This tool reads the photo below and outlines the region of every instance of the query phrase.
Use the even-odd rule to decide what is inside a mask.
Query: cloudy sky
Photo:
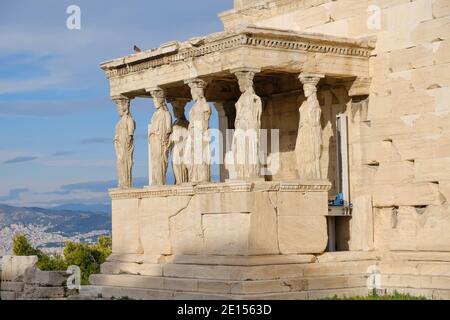
[[[104,61],[130,54],[135,44],[144,49],[149,49],[172,40],[184,40],[222,30],[222,25],[216,14],[232,8],[232,0],[168,0],[164,1],[134,0],[123,1],[113,0],[0,0],[0,203],[24,206],[52,206],[67,203],[105,203],[109,201],[104,190],[114,186],[116,177],[112,141],[115,123],[118,119],[114,105],[110,100],[108,82],[99,64]],[[145,139],[146,128],[152,114],[153,106],[149,98],[132,101],[132,113],[137,122],[134,177],[136,186],[143,186],[147,178],[147,145]],[[81,30],[70,30],[66,28],[67,8],[71,5],[78,5],[81,9]]]

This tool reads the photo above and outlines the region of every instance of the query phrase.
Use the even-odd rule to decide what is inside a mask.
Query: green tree
[[[25,235],[21,234],[16,234],[13,239],[13,251],[15,255],[23,256],[34,255],[38,256],[38,262],[36,266],[41,270],[46,271],[66,270],[68,266],[73,265],[79,266],[81,271],[81,280],[82,284],[88,284],[89,275],[101,272],[100,271],[100,265],[104,262],[111,253],[112,241],[111,237],[101,236],[98,239],[97,243],[93,245],[91,244],[66,241],[64,252],[64,255],[53,254],[51,255],[45,253],[31,245]]]
[[[28,240],[24,234],[18,234],[13,237],[13,254],[20,256],[30,256],[35,255],[38,257],[38,261],[36,267],[44,271],[52,271],[63,270],[67,269],[67,265],[64,259],[61,255],[56,254],[52,255],[47,254],[31,245]]]
[[[101,236],[95,245],[85,243],[67,242],[64,251],[65,260],[68,265],[76,265],[80,267],[81,273],[81,280],[82,284],[88,284],[89,275],[101,272],[100,271],[100,265],[105,262],[107,258],[111,253],[111,238],[109,237]]]
[[[19,233],[14,236],[12,242],[12,246],[14,255],[21,256],[31,256],[35,255],[38,256],[42,254],[42,252],[31,245],[28,240],[24,234]]]

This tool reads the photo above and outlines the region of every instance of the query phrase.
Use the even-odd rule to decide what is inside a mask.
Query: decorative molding
[[[149,92],[153,99],[165,99],[165,92],[162,88],[158,87],[154,87],[156,88],[149,88],[145,90],[148,92]]]
[[[117,103],[124,101],[129,101],[133,98],[130,98],[124,95],[113,95],[115,96],[111,96],[111,100]]]
[[[260,68],[248,67],[241,67],[237,68],[234,68],[230,70],[230,73],[234,74],[241,73],[251,73],[256,74],[261,72],[261,70]]]
[[[192,87],[205,89],[206,88],[208,84],[205,80],[198,78],[194,78],[186,80],[183,82],[188,85],[191,89]]]
[[[319,74],[306,72],[302,72],[298,77],[301,82],[303,85],[308,84],[314,85],[316,87],[320,80],[326,76],[323,74]]]
[[[262,191],[283,192],[328,192],[331,187],[331,183],[325,180],[320,180],[316,181],[272,182],[268,181],[254,182],[237,181],[221,183],[189,184],[183,185],[159,186],[154,186],[141,189],[130,189],[126,190],[116,189],[110,189],[109,193],[112,199],[134,199],[158,197],[192,196],[196,194],[221,193],[242,192],[258,192]]]
[[[225,32],[220,36],[208,41],[208,37],[198,46],[192,46],[188,48],[178,49],[168,53],[161,53],[135,61],[119,63],[115,60],[101,64],[109,79],[110,78],[118,77],[178,62],[182,62],[194,58],[222,51],[226,49],[242,47],[257,48],[265,48],[296,51],[341,55],[360,57],[369,57],[372,49],[366,44],[350,40],[331,37],[314,37],[310,35],[304,35],[293,32],[281,32],[268,29],[252,28],[248,28],[243,31],[233,33]]]

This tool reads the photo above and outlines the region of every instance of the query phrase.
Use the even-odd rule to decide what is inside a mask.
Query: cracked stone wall
[[[372,79],[368,101],[357,101],[353,106],[360,107],[360,111],[352,115],[350,126],[350,168],[352,200],[356,205],[352,217],[350,249],[357,250],[385,249],[390,250],[439,250],[450,251],[450,209],[448,203],[450,196],[450,0],[439,0],[277,0],[267,2],[252,9],[243,9],[220,16],[226,28],[234,28],[237,24],[250,23],[260,26],[355,38],[370,36],[377,36],[376,48],[370,59],[370,75]]]
[[[325,250],[327,243],[327,228],[325,215],[327,211],[327,191],[299,191],[289,192],[257,190],[245,192],[223,192],[199,193],[189,196],[166,196],[137,199],[113,199],[113,254],[144,254],[148,256],[171,255],[200,255],[204,254],[227,255],[255,255],[278,254],[320,253]]]

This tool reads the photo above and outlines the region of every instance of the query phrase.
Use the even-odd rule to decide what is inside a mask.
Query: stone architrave
[[[116,161],[118,180],[118,187],[121,189],[127,189],[132,187],[132,170],[133,164],[134,142],[134,134],[136,125],[130,113],[130,99],[121,95],[120,97],[113,97],[113,100],[116,104],[120,119],[115,128],[115,136],[113,142],[114,142],[116,157]]]
[[[153,186],[166,185],[166,175],[169,161],[170,141],[170,136],[172,132],[172,118],[166,104],[164,91],[160,89],[150,90],[156,110],[153,115],[151,120],[149,132],[149,144],[151,159],[151,174],[152,178],[151,182]]]
[[[169,102],[172,104],[174,112],[176,119],[173,124],[171,137],[170,138],[170,142],[172,158],[172,164],[175,180],[175,184],[185,183],[189,181],[189,177],[188,166],[185,162],[186,146],[187,141],[189,136],[189,130],[188,132],[189,122],[185,116],[185,107],[188,101],[189,100],[183,99],[174,99]]]
[[[301,73],[299,78],[303,86],[304,93],[306,98],[299,109],[300,116],[298,132],[295,149],[299,178],[308,180],[315,179],[321,179],[320,161],[322,144],[321,117],[321,109],[317,97],[317,84],[324,75],[305,73]]]
[[[235,177],[230,177],[239,180],[248,180],[260,178],[260,134],[262,110],[262,102],[259,96],[257,96],[254,90],[253,81],[256,70],[252,69],[237,69],[232,71],[238,79],[239,87],[242,94],[236,104],[235,132],[233,137],[232,148],[234,163],[234,171]]]
[[[189,127],[188,125],[189,136],[186,153],[188,158],[186,160],[189,165],[189,181],[194,183],[201,182],[209,182],[211,178],[210,165],[211,154],[210,149],[209,124],[211,113],[210,107],[206,100],[204,93],[207,83],[200,79],[197,78],[186,81],[190,88],[192,97],[195,102],[189,113]]]

